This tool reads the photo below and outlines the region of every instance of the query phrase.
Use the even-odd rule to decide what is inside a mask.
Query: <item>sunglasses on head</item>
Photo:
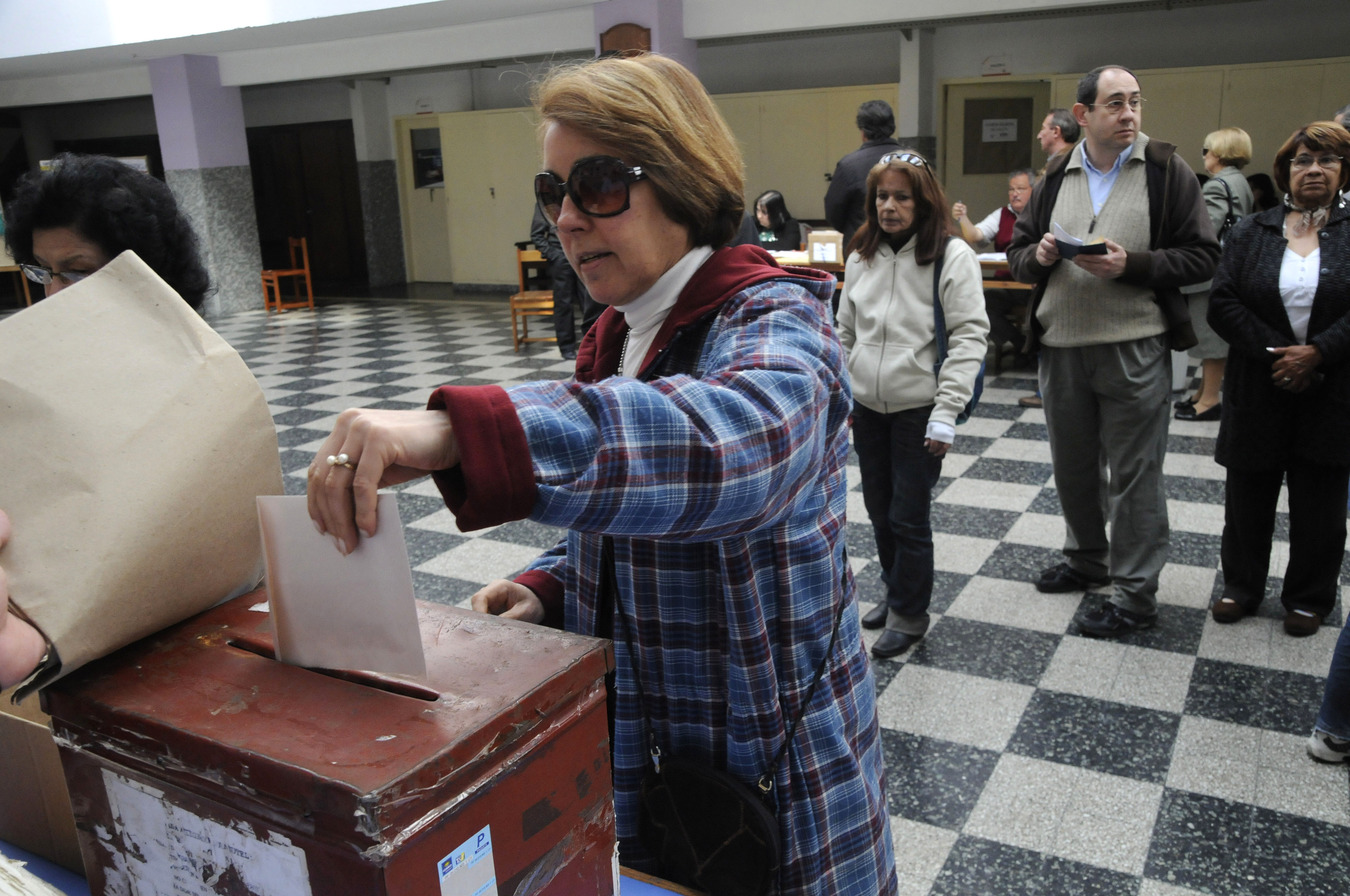
[[[580,159],[573,165],[566,181],[547,171],[537,174],[534,181],[535,195],[541,212],[550,224],[557,224],[564,196],[570,197],[577,208],[589,217],[611,217],[622,213],[630,208],[630,185],[647,178],[641,167],[629,167],[617,158],[606,156],[594,156]]]
[[[916,153],[904,151],[886,153],[880,158],[878,164],[885,164],[895,161],[910,164],[916,167],[926,167],[926,160],[920,155]]]

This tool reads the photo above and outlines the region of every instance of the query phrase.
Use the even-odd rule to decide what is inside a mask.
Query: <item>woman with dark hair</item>
[[[754,206],[754,216],[758,225],[757,230],[758,242],[761,247],[769,251],[798,250],[801,246],[801,231],[800,224],[787,210],[784,197],[779,191],[769,190],[757,197]]]
[[[1334,122],[1315,122],[1297,130],[1276,153],[1274,181],[1285,194],[1281,206],[1242,219],[1227,239],[1211,293],[1208,322],[1229,345],[1216,459],[1226,469],[1225,520],[1220,551],[1225,589],[1211,609],[1215,622],[1232,623],[1256,611],[1264,597],[1281,484],[1288,485],[1289,558],[1281,589],[1285,631],[1292,636],[1311,636],[1334,607],[1346,538],[1346,498],[1350,473],[1350,297],[1350,208],[1342,192],[1350,181],[1350,133]]]
[[[130,248],[193,307],[198,308],[209,286],[209,278],[199,258],[196,235],[165,184],[109,157],[59,154],[50,170],[26,173],[17,183],[12,201],[4,207],[4,237],[10,253],[29,279],[43,286],[47,297],[87,277]],[[12,609],[0,617],[0,689],[24,680],[38,667],[49,648],[39,630]],[[0,510],[0,549],[11,536],[10,519]],[[0,598],[8,599],[6,576],[0,567]]]
[[[979,264],[973,248],[949,233],[946,195],[927,161],[915,152],[898,152],[885,155],[867,176],[867,219],[850,244],[838,321],[854,391],[854,444],[858,454],[864,501],[875,534],[886,598],[863,617],[864,627],[885,629],[872,648],[873,655],[884,659],[904,653],[927,632],[934,576],[933,544],[930,517],[931,494],[940,474],[942,460],[954,440],[956,419],[972,396],[975,380],[986,352],[989,329]],[[940,301],[947,331],[947,355],[939,358],[935,304]]]
[[[1270,176],[1259,171],[1246,177],[1253,196],[1253,211],[1258,212],[1265,211],[1279,205],[1280,197]]]
[[[12,200],[5,206],[5,238],[10,252],[30,280],[43,286],[47,297],[96,271],[125,250],[133,251],[193,308],[199,307],[209,288],[209,276],[200,258],[196,235],[166,184],[109,157],[59,154],[50,170],[27,173],[17,182]]]
[[[309,470],[310,516],[348,552],[376,528],[375,489],[431,472],[464,531],[526,518],[567,529],[564,539],[512,581],[496,580],[472,597],[474,609],[615,640],[612,756],[617,827],[623,863],[713,893],[727,890],[678,874],[643,823],[642,781],[652,779],[654,751],[766,786],[783,855],[769,891],[784,896],[894,895],[897,890],[874,687],[862,641],[844,536],[850,395],[841,346],[829,316],[834,279],[820,272],[780,268],[756,246],[728,247],[743,216],[743,166],[735,138],[697,78],[670,58],[641,54],[558,67],[537,88],[544,170],[534,180],[539,206],[592,297],[608,306],[580,346],[574,378],[501,387],[442,387],[424,411],[347,410]]]

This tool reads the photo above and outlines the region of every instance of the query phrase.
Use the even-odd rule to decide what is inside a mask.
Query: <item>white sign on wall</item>
[[[1016,118],[1008,118],[1004,119],[982,119],[982,142],[989,143],[996,143],[1017,142],[1018,122]]]

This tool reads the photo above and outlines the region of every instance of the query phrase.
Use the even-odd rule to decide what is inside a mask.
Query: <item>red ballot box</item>
[[[328,674],[276,662],[264,591],[228,602],[80,670],[42,692],[63,760],[91,894],[305,896],[489,894],[614,894],[618,872],[604,681],[613,659],[606,642],[427,603],[417,605],[429,676],[426,685],[358,673]]]

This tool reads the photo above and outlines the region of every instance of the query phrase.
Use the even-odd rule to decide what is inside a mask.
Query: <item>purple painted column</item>
[[[650,29],[652,50],[675,59],[697,75],[697,42],[684,36],[682,0],[609,0],[593,5],[596,36],[596,48],[599,53],[599,35],[615,25],[627,23],[636,24]]]
[[[148,68],[166,181],[196,229],[214,290],[203,307],[207,317],[262,307],[260,279],[261,260],[240,88],[222,86],[216,57],[185,55],[148,61]]]

